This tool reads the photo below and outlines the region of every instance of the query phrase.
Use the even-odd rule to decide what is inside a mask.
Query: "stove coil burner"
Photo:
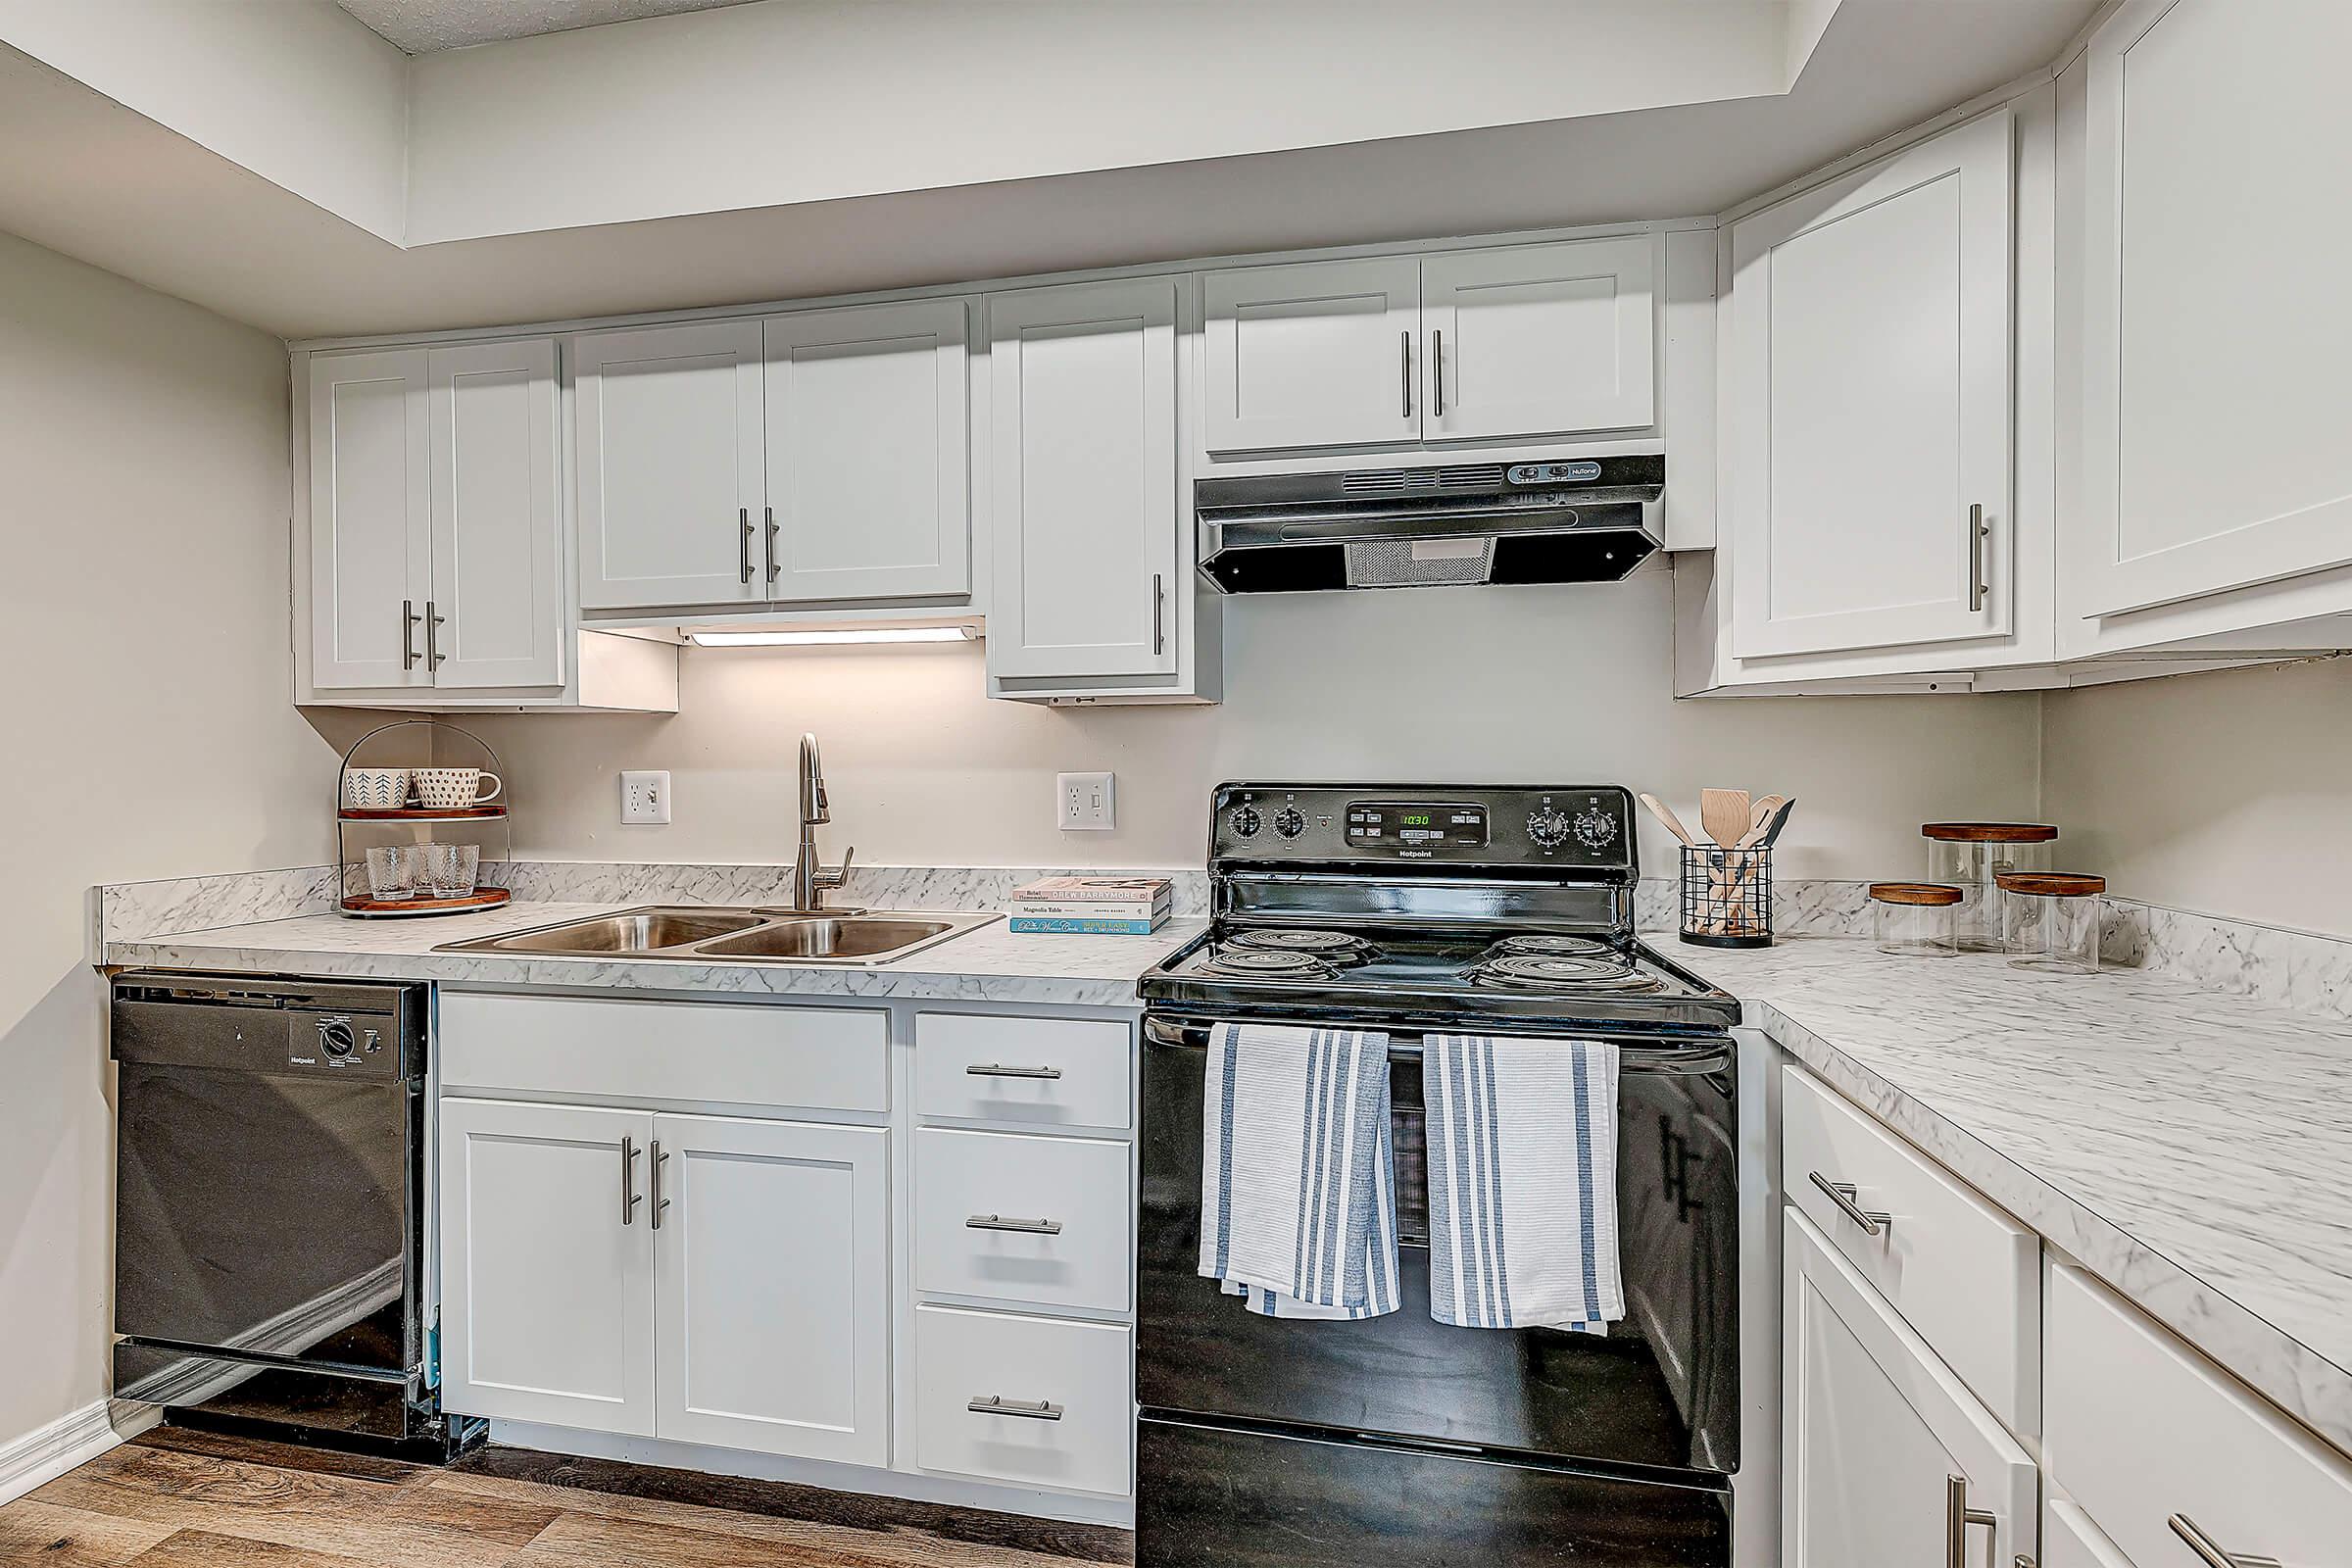
[[[1209,955],[1201,963],[1200,972],[1207,976],[1243,979],[1331,979],[1337,975],[1337,964],[1319,955],[1252,945],[1230,945]]]
[[[1516,956],[1534,956],[1593,958],[1624,962],[1617,949],[1600,938],[1567,935],[1532,934],[1504,938],[1494,945],[1486,956],[1489,959]]]
[[[1485,988],[1538,992],[1573,992],[1626,996],[1649,994],[1664,990],[1664,983],[1655,976],[1640,973],[1621,957],[1601,958],[1523,953],[1494,957],[1478,965],[1469,975],[1474,984]]]
[[[1359,963],[1367,960],[1374,950],[1363,939],[1347,933],[1327,930],[1285,928],[1263,928],[1237,932],[1226,941],[1224,949],[1310,956],[1337,963]]]

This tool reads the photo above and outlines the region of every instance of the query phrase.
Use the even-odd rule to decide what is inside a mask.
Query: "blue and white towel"
[[[1226,1023],[1214,1030],[1207,1050],[1203,1124],[1202,1224],[1199,1270],[1260,1314],[1281,1317],[1365,1318],[1397,1310],[1398,1299],[1387,1035],[1378,1032]]]
[[[1549,1327],[1598,1335],[1625,1315],[1616,1208],[1618,1048],[1612,1043],[1432,1034],[1424,1042],[1433,1317],[1442,1323],[1480,1328]]]

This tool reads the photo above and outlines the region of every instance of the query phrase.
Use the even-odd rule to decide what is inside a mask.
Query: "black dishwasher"
[[[425,1287],[426,987],[413,984],[307,981],[132,971],[113,981],[110,1051],[119,1067],[114,1352],[117,1396],[167,1406],[174,1423],[429,1459],[442,1458],[482,1436],[479,1422],[446,1423],[439,1414]]]

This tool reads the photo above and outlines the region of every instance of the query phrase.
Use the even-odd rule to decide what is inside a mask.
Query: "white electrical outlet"
[[[670,794],[670,776],[667,770],[634,770],[621,772],[621,819],[624,824],[668,824],[671,820]]]
[[[1113,828],[1113,774],[1109,772],[1057,774],[1055,790],[1058,826],[1065,830],[1107,830]]]

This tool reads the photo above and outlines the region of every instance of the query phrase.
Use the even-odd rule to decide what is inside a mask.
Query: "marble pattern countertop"
[[[359,921],[332,914],[318,914],[105,944],[102,960],[111,965],[434,981],[490,986],[542,986],[683,992],[938,999],[1072,1005],[1135,1006],[1141,973],[1203,928],[1199,920],[1171,920],[1150,936],[1015,935],[1000,920],[890,963],[866,966],[657,958],[583,958],[431,951],[440,945],[614,911],[625,903],[518,902],[492,912],[414,920]]]
[[[2124,970],[2073,977],[2018,971],[1996,955],[1927,959],[1885,956],[1863,940],[1799,938],[1752,953],[1686,948],[1667,931],[1647,939],[1742,1000],[1749,1023],[2063,1250],[2337,1446],[2352,1453],[2352,1036],[2341,1018],[2274,1008],[2180,981]]]

